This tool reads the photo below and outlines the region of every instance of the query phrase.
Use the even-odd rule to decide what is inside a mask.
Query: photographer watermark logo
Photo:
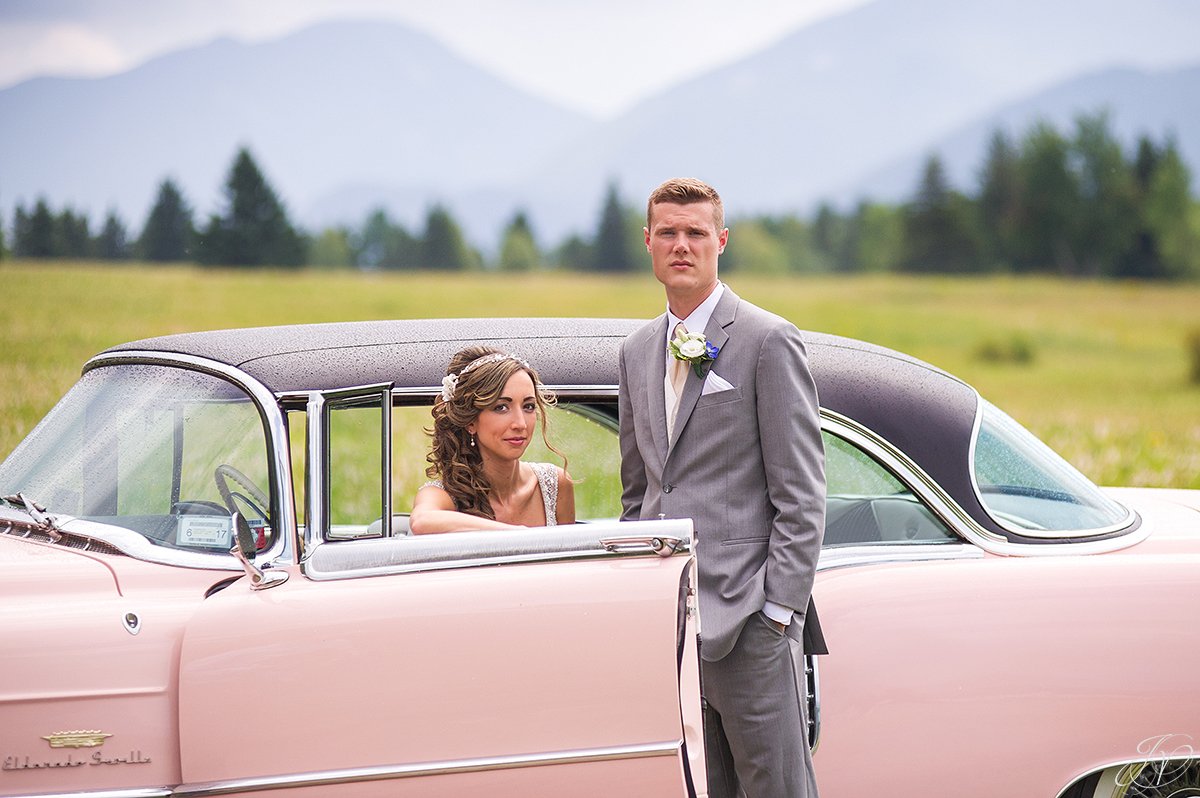
[[[1124,766],[1116,775],[1116,786],[1124,791],[1120,794],[1126,798],[1200,798],[1200,755],[1194,745],[1190,734],[1173,733],[1153,736],[1145,739],[1138,744],[1137,753],[1145,759]]]

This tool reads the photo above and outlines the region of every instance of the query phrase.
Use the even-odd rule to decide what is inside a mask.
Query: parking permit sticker
[[[217,547],[230,548],[232,538],[232,518],[219,516],[185,516],[179,516],[176,544],[181,546],[204,547]]]

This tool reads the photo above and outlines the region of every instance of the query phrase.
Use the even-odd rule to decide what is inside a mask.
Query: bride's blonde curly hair
[[[438,396],[432,409],[433,429],[428,431],[432,438],[432,447],[426,458],[430,464],[425,471],[429,478],[439,480],[459,511],[490,519],[496,518],[487,495],[491,487],[483,471],[482,457],[467,428],[483,411],[495,405],[512,375],[523,369],[534,383],[538,417],[545,445],[566,462],[566,457],[548,441],[546,408],[555,405],[555,396],[541,385],[537,372],[529,364],[494,347],[475,345],[464,348],[453,356],[447,368],[447,377],[455,376],[447,390],[451,397]]]

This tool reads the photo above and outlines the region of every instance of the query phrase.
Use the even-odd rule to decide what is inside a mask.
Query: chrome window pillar
[[[301,543],[300,561],[305,561],[310,557],[314,549],[324,541],[329,531],[331,483],[330,476],[330,412],[339,405],[350,405],[378,397],[381,413],[380,453],[381,479],[382,537],[392,537],[391,473],[392,427],[391,423],[393,383],[384,383],[310,393],[307,397],[306,415],[305,468],[306,520],[304,539]]]

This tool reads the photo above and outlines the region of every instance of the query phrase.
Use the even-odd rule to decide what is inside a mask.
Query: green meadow
[[[1200,384],[1191,373],[1200,369],[1200,342],[1189,344],[1200,332],[1200,285],[1082,281],[1035,278],[959,278],[880,276],[767,277],[723,275],[739,294],[809,329],[856,337],[910,353],[964,378],[1100,484],[1200,488]],[[338,271],[212,270],[193,267],[8,261],[0,264],[0,456],[10,451],[76,379],[83,361],[99,350],[122,341],[182,331],[340,320],[472,316],[612,316],[648,318],[662,311],[662,295],[650,274],[617,277],[558,273],[363,273]]]

